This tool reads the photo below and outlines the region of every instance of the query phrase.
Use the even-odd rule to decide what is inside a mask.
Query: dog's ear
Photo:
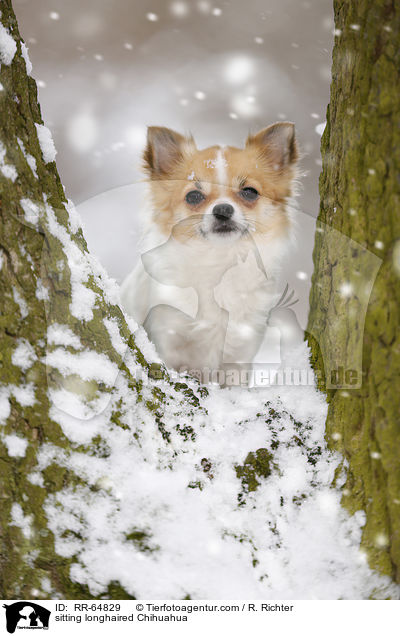
[[[295,133],[295,128],[293,123],[289,122],[277,122],[262,130],[253,136],[251,134],[246,141],[246,147],[252,146],[256,146],[261,150],[262,155],[266,157],[276,170],[283,170],[295,164],[298,160],[299,156]]]
[[[192,137],[186,137],[170,129],[163,127],[156,127],[150,126],[147,131],[147,142],[143,157],[144,168],[147,173],[154,178],[160,178],[169,174],[173,171],[175,167],[183,158],[185,152],[195,149],[194,141]]]

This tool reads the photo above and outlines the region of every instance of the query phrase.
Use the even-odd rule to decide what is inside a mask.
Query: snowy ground
[[[57,457],[57,462],[73,469],[89,486],[62,491],[47,498],[46,511],[59,555],[78,557],[71,569],[72,579],[88,585],[92,593],[102,595],[111,581],[118,580],[127,591],[138,598],[207,598],[365,599],[371,596],[384,597],[390,594],[390,582],[369,570],[365,556],[358,548],[365,517],[361,511],[350,518],[340,506],[340,489],[344,481],[344,469],[339,470],[336,489],[330,486],[342,458],[327,450],[324,440],[325,400],[312,386],[247,390],[211,387],[209,396],[200,400],[208,414],[196,415],[193,422],[188,417],[174,415],[174,401],[170,401],[163,418],[169,435],[169,444],[165,442],[150,413],[146,417],[132,400],[126,431],[111,423],[108,416],[111,406],[89,422],[79,421],[56,409],[51,413],[72,442],[89,443],[89,439],[101,435],[103,454],[65,453],[48,445],[40,452],[39,465],[42,470]],[[262,477],[250,472],[238,478],[237,467],[249,462],[249,454],[266,448],[269,464]],[[194,427],[186,441],[175,428],[177,423]],[[297,352],[299,362],[304,364],[307,352],[304,344]],[[129,403],[121,382],[118,393]],[[164,381],[158,381],[157,386],[168,391]],[[41,479],[39,470],[34,478]]]

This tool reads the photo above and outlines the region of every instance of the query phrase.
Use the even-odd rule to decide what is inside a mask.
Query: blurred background
[[[142,191],[140,161],[147,125],[161,125],[192,132],[199,147],[218,143],[242,146],[247,135],[277,120],[294,121],[303,155],[301,167],[304,174],[300,196],[299,245],[285,278],[297,286],[299,295],[307,299],[311,265],[314,219],[318,212],[318,179],[321,164],[319,148],[329,93],[333,23],[332,0],[102,0],[13,0],[20,30],[27,44],[38,86],[43,119],[52,132],[58,152],[57,165],[68,196],[78,205],[84,221],[89,245],[112,275],[119,280],[132,268],[137,257],[138,207]],[[306,306],[300,308],[304,323]]]

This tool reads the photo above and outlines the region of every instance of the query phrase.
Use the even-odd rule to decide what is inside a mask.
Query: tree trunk
[[[394,0],[335,0],[335,41],[330,102],[327,114],[327,124],[322,139],[323,170],[320,179],[321,204],[314,249],[314,269],[308,330],[314,369],[319,371],[322,386],[327,390],[329,405],[326,430],[330,447],[342,451],[348,463],[348,474],[342,500],[348,511],[365,510],[366,517],[361,546],[367,554],[371,566],[400,582],[400,396],[398,384],[400,374],[400,332],[399,328],[400,276],[400,106],[398,98],[399,72],[400,7]]]

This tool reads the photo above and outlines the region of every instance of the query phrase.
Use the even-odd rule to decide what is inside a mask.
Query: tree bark
[[[348,477],[343,492],[343,504],[350,511],[365,510],[366,518],[361,547],[367,554],[371,566],[400,582],[400,395],[398,383],[400,375],[400,332],[399,327],[400,279],[400,154],[400,106],[398,98],[399,72],[400,8],[394,0],[335,0],[335,37],[330,104],[327,113],[327,124],[322,139],[323,170],[320,179],[321,202],[313,255],[315,267],[312,283],[308,331],[313,365],[320,375],[321,385],[328,393],[327,436],[331,447],[342,452],[348,463]],[[362,373],[353,377],[356,388],[347,380],[337,379],[331,357],[339,364],[344,361],[341,372],[353,368],[356,350],[351,341],[356,336],[362,345]],[[368,306],[364,323],[360,318],[367,302]],[[360,274],[367,289],[359,285]]]

